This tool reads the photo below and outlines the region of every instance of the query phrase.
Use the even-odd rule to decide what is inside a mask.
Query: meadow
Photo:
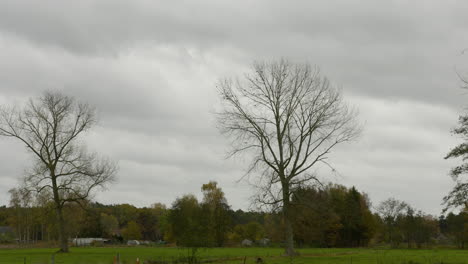
[[[442,249],[366,249],[362,248],[334,249],[321,249],[315,248],[299,249],[300,256],[292,258],[282,256],[283,249],[279,248],[213,248],[209,249],[198,249],[197,257],[206,263],[256,263],[258,257],[261,257],[265,264],[284,264],[291,263],[304,264],[308,263],[327,264],[434,264],[468,264],[468,250]],[[0,264],[50,264],[53,256],[55,264],[112,264],[115,256],[119,255],[122,264],[134,264],[139,257],[141,264],[151,259],[155,263],[169,263],[190,253],[188,249],[152,247],[91,247],[87,248],[71,248],[71,253],[65,254],[53,254],[58,249],[0,249]]]

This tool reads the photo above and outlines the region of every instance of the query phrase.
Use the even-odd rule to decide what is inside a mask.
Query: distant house
[[[258,243],[260,246],[264,246],[265,247],[270,245],[270,239],[266,238],[263,238],[259,240]]]
[[[74,238],[72,241],[74,246],[89,246],[96,242],[101,243],[106,243],[110,241],[109,239],[99,238]]]
[[[12,242],[15,240],[15,236],[14,229],[8,226],[0,226],[0,243],[7,243]]]
[[[248,239],[244,239],[241,243],[242,246],[245,247],[251,247],[253,245],[253,241],[252,241]]]
[[[127,243],[127,245],[134,246],[140,245],[141,244],[140,241],[136,240],[128,240]]]

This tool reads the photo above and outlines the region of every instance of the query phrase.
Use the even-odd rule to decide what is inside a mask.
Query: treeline
[[[194,195],[185,195],[176,199],[168,209],[164,204],[156,203],[149,207],[140,208],[127,204],[106,205],[91,202],[79,205],[68,204],[65,208],[64,213],[70,238],[81,237],[98,237],[109,238],[114,243],[124,243],[128,240],[144,240],[193,247],[214,247],[248,245],[257,243],[257,245],[283,245],[285,236],[283,221],[280,212],[248,212],[231,209],[221,189],[215,181],[202,185],[203,198],[200,202]],[[468,213],[466,209],[459,213],[453,213],[437,218],[414,209],[405,203],[394,199],[388,199],[371,210],[372,206],[368,196],[353,187],[349,188],[339,185],[328,185],[323,187],[306,187],[298,189],[292,195],[294,222],[293,220],[295,242],[298,247],[361,247],[381,245],[415,248],[428,247],[436,245],[455,246],[463,249],[468,241]],[[0,236],[3,242],[15,240],[20,243],[52,242],[57,240],[58,234],[54,224],[55,212],[52,204],[42,197],[35,197],[17,190],[11,190],[10,206],[0,207],[0,226],[11,226],[15,233],[14,237],[7,238]]]

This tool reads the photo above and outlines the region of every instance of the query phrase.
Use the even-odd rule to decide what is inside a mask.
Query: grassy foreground
[[[198,255],[202,258],[210,258],[216,261],[212,263],[243,263],[246,256],[246,264],[255,263],[257,257],[262,257],[266,264],[280,264],[293,263],[304,264],[312,263],[323,264],[327,263],[334,264],[413,264],[433,264],[437,263],[452,264],[468,264],[468,250],[441,249],[425,250],[415,250],[351,249],[300,249],[301,256],[292,259],[281,256],[283,249],[277,248],[215,248],[213,249],[200,249]],[[140,259],[142,264],[147,260],[170,261],[178,257],[187,255],[187,249],[167,248],[136,247],[104,248],[71,248],[71,254],[55,254],[55,264],[111,264],[115,255],[120,254],[121,258],[121,263],[126,264],[135,263],[136,258]],[[0,264],[45,264],[51,263],[51,257],[57,249],[0,249]]]

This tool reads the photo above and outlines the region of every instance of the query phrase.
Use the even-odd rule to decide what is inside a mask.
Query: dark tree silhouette
[[[463,115],[459,117],[459,127],[452,130],[453,134],[461,137],[465,141],[454,148],[445,156],[445,159],[454,158],[461,158],[463,162],[462,164],[455,167],[450,171],[450,175],[457,185],[453,188],[447,196],[444,197],[445,211],[451,208],[463,206],[468,209],[468,181],[467,177],[468,171],[468,163],[466,162],[468,159],[468,115]]]

